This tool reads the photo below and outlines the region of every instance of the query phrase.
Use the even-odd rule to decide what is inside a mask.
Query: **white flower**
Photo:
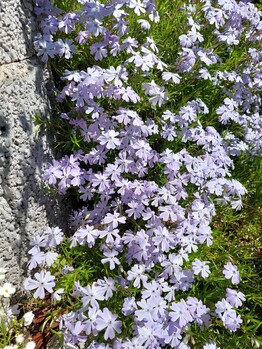
[[[20,335],[17,335],[16,339],[15,339],[17,344],[22,344],[24,342],[24,338],[25,339],[23,334],[18,334]]]
[[[5,269],[1,267],[0,268],[0,281],[4,280],[5,278],[5,273],[7,272],[6,269]]]
[[[36,345],[35,342],[31,341],[29,342],[25,345],[25,349],[34,349]]]
[[[24,325],[27,326],[31,324],[33,320],[34,316],[33,312],[31,311],[28,312],[23,315],[24,321]]]
[[[16,290],[10,283],[6,283],[1,287],[0,288],[0,295],[6,297],[10,297],[10,295],[14,294]]]

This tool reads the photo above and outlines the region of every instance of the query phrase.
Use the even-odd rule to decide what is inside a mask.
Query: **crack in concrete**
[[[28,60],[35,58],[37,58],[37,55],[35,54],[30,56],[29,56],[22,59],[13,61],[8,63],[4,63],[0,64],[0,68],[5,66],[9,66],[13,64],[22,63]],[[39,60],[39,65],[42,69],[43,66],[42,66],[40,61]]]

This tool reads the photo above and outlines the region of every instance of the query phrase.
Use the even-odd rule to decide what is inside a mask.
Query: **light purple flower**
[[[94,283],[90,286],[91,285],[87,285],[86,287],[81,288],[82,294],[83,295],[82,300],[83,307],[85,307],[90,304],[91,306],[95,308],[99,308],[98,300],[104,300],[105,296],[104,298],[105,290],[101,286],[96,283]]]
[[[240,315],[237,315],[236,311],[232,310],[224,315],[222,319],[226,328],[233,332],[234,332],[239,328],[240,328],[241,323],[243,322]]]
[[[155,235],[152,239],[155,245],[160,247],[163,252],[168,252],[171,246],[173,247],[176,240],[176,236],[165,227],[160,227],[157,229],[155,229]]]
[[[224,267],[223,273],[226,279],[231,279],[233,285],[234,284],[239,284],[240,282],[240,275],[238,271],[237,267],[230,262],[228,262]]]
[[[31,270],[35,268],[39,265],[44,264],[45,260],[45,253],[43,251],[39,251],[35,253],[34,253],[29,260],[28,264],[28,269]]]
[[[47,251],[45,254],[45,262],[48,267],[50,267],[55,261],[58,257],[58,253],[50,251]]]
[[[100,144],[105,145],[107,149],[114,149],[120,145],[121,143],[120,139],[116,137],[119,135],[119,132],[115,132],[114,130],[110,130],[106,132],[102,132],[102,134],[98,139],[100,142]]]
[[[219,301],[215,304],[216,308],[215,312],[219,315],[220,319],[221,318],[229,313],[233,310],[233,306],[223,298],[221,301]]]
[[[112,66],[104,72],[104,77],[106,82],[111,82],[112,80],[115,86],[120,86],[120,88],[123,84],[123,80],[125,83],[128,79],[128,75],[126,69],[120,66],[119,65],[116,69]]]
[[[61,230],[61,229],[57,227],[53,228],[47,227],[43,234],[47,240],[48,242],[48,246],[51,247],[55,247],[59,245],[63,240],[64,236],[64,234]]]
[[[176,303],[174,301],[170,307],[171,310],[170,313],[169,313],[172,320],[174,322],[178,321],[179,327],[181,328],[185,326],[190,322],[193,320],[193,319],[188,309],[186,302],[182,299],[181,301]]]
[[[110,270],[116,269],[115,268],[116,263],[118,266],[120,263],[119,259],[115,257],[118,255],[118,252],[114,251],[106,251],[103,253],[106,258],[101,259],[102,264],[109,263]]]
[[[209,266],[207,264],[211,262],[206,261],[202,262],[198,259],[194,259],[196,260],[192,263],[192,268],[194,272],[195,275],[199,275],[200,274],[203,278],[207,278],[209,276],[210,272]]]
[[[46,35],[42,36],[34,42],[35,46],[37,50],[37,56],[42,56],[42,59],[40,59],[44,62],[47,62],[49,57],[52,58],[54,58],[55,54],[55,46],[53,40],[52,35]]]
[[[132,298],[125,298],[123,304],[122,311],[125,316],[127,316],[133,313],[134,313],[137,308],[137,303],[136,305],[135,297],[130,297]]]
[[[58,39],[58,40],[55,44],[55,50],[61,58],[64,55],[66,59],[70,59],[72,57],[72,53],[76,52],[76,47],[73,43],[72,45],[73,41],[70,39],[65,39],[65,42],[62,41],[62,39]]]
[[[45,290],[51,293],[53,292],[53,288],[55,285],[54,279],[56,278],[48,271],[47,272],[41,271],[42,272],[34,274],[35,279],[27,278],[24,283],[24,286],[26,290],[32,290],[37,289],[34,293],[34,298],[39,298],[43,299],[45,296]]]
[[[139,19],[137,22],[139,23],[142,29],[146,30],[150,30],[151,25],[150,24],[149,22],[143,19]]]
[[[115,332],[119,333],[121,332],[121,328],[122,322],[120,321],[116,321],[117,317],[119,317],[115,314],[111,314],[113,313],[107,308],[105,308],[101,311],[100,309],[97,313],[96,324],[96,329],[99,331],[106,329],[104,334],[104,338],[105,340],[112,339],[115,337]]]
[[[162,75],[163,80],[166,81],[170,81],[170,79],[173,83],[177,84],[180,83],[181,78],[178,74],[169,72],[163,72]]]
[[[80,342],[84,343],[86,341],[87,337],[84,333],[86,326],[80,321],[75,322],[77,323],[71,323],[73,322],[66,321],[65,324],[66,329],[67,329],[71,332],[65,332],[65,339],[66,343],[69,343],[76,344]]]
[[[135,11],[133,12],[139,16],[144,13],[146,12],[146,11],[143,4],[142,4],[141,0],[130,0],[128,6]]]
[[[233,289],[227,288],[226,291],[226,298],[227,302],[228,302],[233,306],[237,308],[241,306],[242,305],[242,301],[246,301],[244,300],[246,299],[243,293]]]
[[[103,221],[104,224],[111,224],[113,228],[118,228],[116,227],[120,224],[118,223],[122,223],[122,224],[126,222],[126,218],[123,216],[121,216],[119,212],[114,212],[114,214],[108,213],[105,217]]]
[[[134,287],[138,287],[139,289],[141,281],[144,283],[146,282],[148,278],[145,274],[145,267],[146,266],[137,264],[133,266],[128,272],[127,280],[131,280],[130,281],[134,280],[134,284],[133,282]]]

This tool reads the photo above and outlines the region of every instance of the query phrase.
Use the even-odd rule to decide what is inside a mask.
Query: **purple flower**
[[[60,295],[64,293],[64,289],[62,288],[61,288],[57,290],[53,293],[51,298],[54,304],[56,304],[56,302],[58,302],[63,298]]]
[[[104,296],[105,291],[104,290],[101,286],[95,283],[94,282],[91,286],[89,285],[85,286],[87,287],[81,287],[80,285],[80,291],[83,297],[82,296],[82,301],[83,307],[87,307],[89,304],[93,307],[95,308],[99,308],[98,300],[104,300],[105,297]]]
[[[114,149],[121,145],[121,141],[117,137],[119,134],[119,132],[115,132],[114,130],[110,130],[106,132],[102,132],[102,135],[97,139],[99,140],[101,145],[105,145],[107,149]]]
[[[230,262],[228,262],[224,267],[223,273],[226,279],[232,279],[232,284],[239,284],[240,282],[240,275],[238,271],[237,267]]]
[[[210,272],[209,266],[206,264],[211,263],[206,261],[202,262],[198,259],[194,259],[196,260],[192,263],[192,268],[194,272],[195,275],[199,275],[200,274],[203,278],[207,278],[209,276]]]
[[[87,31],[79,31],[77,37],[75,39],[79,44],[83,44],[86,43],[86,42],[89,38],[90,37],[90,33]]]
[[[36,273],[34,277],[35,277],[36,280],[29,278],[25,279],[24,286],[26,290],[32,290],[36,289],[35,293],[33,294],[34,298],[39,298],[43,299],[45,296],[45,290],[51,293],[53,292],[53,288],[55,285],[55,277],[51,275],[49,271],[46,272],[42,271],[40,273]]]
[[[201,300],[199,300],[195,297],[188,297],[187,301],[186,302],[188,306],[188,308],[191,314],[194,318],[196,317],[201,318],[201,317],[209,312],[209,308],[206,307]]]
[[[59,26],[58,24],[59,29],[67,34],[72,32],[74,26],[74,22],[76,19],[76,14],[74,13],[67,13],[59,22]]]
[[[115,269],[115,264],[119,265],[120,263],[119,259],[115,257],[118,255],[118,252],[114,251],[107,251],[103,253],[106,258],[101,259],[102,264],[109,263],[110,269],[111,270]]]
[[[84,343],[86,341],[87,337],[86,335],[83,335],[84,330],[85,332],[86,326],[80,321],[78,321],[75,323],[70,322],[66,321],[65,324],[65,328],[69,330],[70,332],[65,331],[65,339],[66,343],[69,343],[76,344],[80,342]]]
[[[141,280],[143,284],[144,283],[146,282],[148,277],[145,274],[145,267],[144,265],[140,265],[136,264],[128,272],[127,280],[131,280],[130,281],[134,280],[134,284],[133,282],[134,287],[138,287],[139,288],[140,286]]]
[[[120,66],[119,66],[115,69],[112,65],[110,68],[105,71],[104,76],[106,82],[110,82],[113,81],[114,85],[117,86],[121,87],[123,84],[122,80],[126,82],[128,80],[127,73],[126,69]]]
[[[49,184],[52,185],[56,184],[57,180],[62,178],[63,174],[61,170],[60,162],[53,160],[53,165],[50,165],[45,171],[43,178],[48,181]]]
[[[178,205],[177,204],[173,204],[171,205],[161,206],[159,207],[159,211],[161,211],[160,218],[162,218],[165,222],[170,221],[174,223],[175,222],[180,218],[183,213],[182,208],[178,207]]]
[[[203,348],[204,349],[220,349],[220,347],[217,347],[215,342],[209,342],[211,343],[206,343]]]
[[[123,304],[122,311],[125,316],[127,316],[133,313],[134,313],[137,308],[137,303],[136,305],[135,297],[130,297],[132,298],[125,298]]]
[[[237,308],[241,306],[242,305],[242,301],[245,301],[245,297],[243,293],[233,289],[227,288],[226,291],[226,298],[227,302],[228,302],[233,306]]]
[[[42,60],[43,62],[47,62],[49,57],[52,58],[54,58],[55,54],[55,47],[52,36],[50,35],[44,35],[35,41],[34,43],[37,50],[37,56],[42,56]]]
[[[143,213],[143,208],[145,207],[141,204],[135,201],[130,201],[132,202],[128,203],[129,209],[126,210],[126,214],[127,213],[129,217],[134,216],[134,219],[136,219],[140,218]]]
[[[108,178],[105,174],[99,173],[97,174],[95,174],[93,179],[92,180],[92,185],[93,187],[97,187],[98,185],[98,189],[100,192],[104,192],[107,189],[109,189],[110,183],[109,179]]]
[[[181,78],[178,74],[169,72],[163,72],[162,75],[162,79],[165,81],[170,81],[170,79],[173,83],[177,84],[180,83]]]
[[[67,265],[64,267],[63,266],[62,273],[65,275],[69,273],[69,272],[74,270],[75,269],[71,266]]]
[[[142,299],[142,300],[137,302],[137,304],[139,307],[135,312],[135,316],[138,321],[142,321],[144,320],[153,322],[152,316],[152,312],[154,307],[150,299],[144,300],[146,299]]]
[[[139,344],[142,345],[143,343],[143,347],[146,348],[158,348],[158,343],[155,336],[156,334],[155,328],[154,328],[147,323],[143,326],[139,326],[137,330],[138,331],[139,339]]]
[[[113,296],[113,291],[116,291],[115,282],[111,277],[108,278],[104,277],[104,280],[99,279],[97,282],[97,285],[101,286],[105,293],[105,297],[104,295],[105,300],[107,300]]]
[[[57,97],[59,102],[67,101],[68,110],[61,116],[76,138],[80,137],[82,143],[86,143],[82,150],[55,162],[46,170],[44,177],[49,186],[55,187],[61,195],[70,190],[78,194],[80,208],[71,219],[71,229],[75,232],[71,239],[71,247],[82,245],[97,255],[93,259],[101,262],[101,275],[105,272],[112,277],[98,279],[84,288],[76,281],[72,295],[79,298],[79,308],[63,317],[61,324],[69,347],[76,348],[82,340],[82,329],[89,338],[88,349],[117,348],[158,348],[168,346],[183,349],[190,348],[185,343],[185,337],[193,320],[200,328],[208,327],[211,317],[217,316],[230,331],[235,331],[242,321],[233,308],[241,306],[245,296],[239,291],[227,289],[226,298],[215,304],[215,313],[211,313],[201,300],[194,297],[183,298],[183,293],[191,289],[196,275],[207,278],[210,273],[208,261],[202,261],[189,255],[197,250],[201,253],[200,244],[212,245],[211,221],[216,212],[214,203],[230,205],[235,209],[241,208],[241,198],[246,192],[239,182],[230,179],[235,157],[252,148],[252,154],[261,152],[261,121],[259,117],[261,76],[258,67],[261,58],[257,49],[248,46],[256,47],[259,38],[260,20],[258,11],[248,0],[241,2],[203,0],[200,7],[187,3],[183,7],[184,33],[179,33],[176,38],[180,44],[177,60],[170,65],[162,61],[163,53],[158,48],[153,38],[142,29],[150,29],[149,21],[159,22],[159,17],[154,0],[116,0],[109,2],[78,0],[77,11],[66,13],[52,6],[49,0],[37,0],[37,12],[40,17],[40,27],[44,34],[35,41],[38,53],[44,61],[57,55],[70,58],[75,50],[75,42],[88,48],[96,61],[103,61],[102,66],[94,65],[84,70],[65,71],[62,79],[65,86]],[[57,255],[52,249],[61,243],[64,234],[50,229],[36,239],[30,251],[29,269],[44,264],[51,265]],[[207,105],[200,99],[184,95],[193,82],[213,87],[212,93],[221,92],[222,103],[214,108],[219,122],[226,125],[217,131],[208,125],[212,105]],[[235,51],[234,44],[245,39],[248,54],[234,70],[225,71],[227,60]],[[130,325],[120,339],[121,323],[111,311],[104,307],[106,302],[114,305],[116,293],[123,316],[130,316]],[[223,272],[226,278],[237,284],[241,278],[235,266],[227,262]],[[214,28],[212,35],[218,39],[214,53],[206,37],[208,25]],[[241,137],[234,134],[236,124],[242,128]],[[204,349],[213,349],[217,346],[211,342],[205,344]],[[229,51],[220,58],[215,52],[224,52],[228,44]],[[167,102],[170,110],[156,111]],[[136,15],[143,16],[138,18],[129,27],[129,20]],[[221,71],[216,70],[215,62],[220,62]],[[218,133],[223,129],[230,130],[226,135]],[[206,89],[198,89],[200,97]],[[174,88],[181,82],[182,89]],[[40,288],[35,284],[28,287]],[[57,38],[55,43],[52,34]]]
[[[58,39],[58,40],[55,44],[55,50],[61,58],[64,55],[66,59],[70,59],[72,57],[72,53],[76,52],[76,48],[75,45],[71,44],[74,42],[70,39],[66,39],[64,43],[62,40],[63,39]]]
[[[179,328],[173,325],[175,324],[171,323],[170,323],[168,327],[168,332],[165,336],[164,340],[166,344],[168,344],[173,348],[179,348],[179,344],[181,343],[182,338],[180,329],[177,329]]]
[[[180,328],[181,329],[193,320],[193,319],[188,309],[186,302],[182,299],[180,302],[174,303],[174,301],[170,307],[171,310],[169,314],[173,322],[175,322],[177,321]]]
[[[240,315],[236,315],[238,314],[233,310],[224,315],[222,319],[226,328],[233,332],[235,332],[240,326],[243,321],[242,320]]]
[[[136,103],[141,100],[140,99],[139,95],[134,91],[132,87],[128,86],[127,88],[123,87],[119,88],[115,90],[115,98],[117,93],[118,96],[122,95],[121,96],[121,97],[124,101],[128,102],[130,101],[134,103]],[[115,99],[119,99],[120,97],[118,97]]]
[[[121,333],[121,328],[122,322],[120,321],[116,321],[117,317],[119,317],[115,314],[111,314],[113,313],[107,308],[104,308],[102,312],[100,309],[97,313],[96,324],[96,329],[99,331],[106,329],[104,334],[104,338],[105,340],[112,339],[115,337],[115,330],[117,333]]]
[[[155,235],[152,240],[154,241],[155,246],[159,246],[163,252],[168,252],[171,246],[173,247],[176,240],[176,236],[165,227],[160,227],[157,229],[155,229]]]
[[[28,269],[31,270],[35,268],[39,265],[44,264],[45,260],[45,254],[44,252],[39,250],[40,251],[34,251],[37,253],[33,253],[28,263]]]
[[[130,0],[128,6],[135,11],[133,12],[139,16],[144,13],[146,12],[146,11],[143,4],[142,4],[141,0]]]
[[[115,214],[108,213],[105,217],[103,221],[104,224],[111,224],[113,228],[117,228],[118,224],[121,223],[123,223],[122,224],[126,222],[126,218],[124,216],[120,216],[120,213],[116,212],[113,213]]]
[[[89,247],[90,247],[94,246],[96,239],[99,236],[100,232],[98,229],[94,229],[94,226],[86,225],[79,228],[71,239],[72,241],[70,247],[76,246],[76,243],[79,243],[80,245],[84,245],[82,244],[87,243]]]
[[[63,240],[64,236],[64,234],[61,230],[61,229],[57,227],[53,228],[47,227],[43,234],[47,240],[48,242],[48,246],[51,247],[55,247],[59,245]]]
[[[216,305],[216,309],[215,311],[218,315],[221,318],[231,312],[233,309],[232,305],[223,298],[222,300],[217,302],[215,305]]]
[[[165,92],[165,88],[162,86],[157,85],[153,79],[151,82],[152,83],[142,83],[143,89],[147,95],[151,96],[153,96],[149,98],[149,100],[154,106],[157,105],[160,107],[164,104],[167,99],[168,101],[168,94],[169,93]]]
[[[90,46],[90,50],[91,54],[95,54],[95,60],[103,60],[103,58],[107,57],[108,53],[107,49],[106,49],[104,44],[100,42],[93,44]]]
[[[139,23],[142,29],[146,30],[150,30],[150,26],[151,27],[149,22],[143,19],[139,19],[137,22]]]

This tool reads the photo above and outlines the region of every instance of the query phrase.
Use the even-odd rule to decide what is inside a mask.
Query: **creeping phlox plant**
[[[31,324],[34,317],[33,313],[30,311],[26,313],[19,319],[18,318],[20,311],[18,305],[10,306],[10,297],[15,294],[16,290],[10,282],[6,282],[0,286],[0,342],[1,348],[6,349],[35,349],[35,342],[31,340],[27,332],[28,326]],[[0,268],[0,281],[4,281],[6,272],[5,268]]]
[[[71,217],[72,236],[68,240],[59,228],[50,228],[35,237],[30,252],[29,269],[40,268],[34,276],[25,280],[25,289],[34,291],[34,297],[43,299],[48,291],[55,303],[63,299],[71,311],[66,312],[59,318],[66,348],[77,348],[83,342],[86,348],[189,348],[194,345],[193,330],[203,332],[201,347],[208,349],[218,348],[211,334],[224,328],[233,333],[240,328],[242,321],[239,310],[246,296],[238,289],[240,274],[232,259],[219,269],[209,260],[203,260],[201,253],[203,246],[212,246],[211,222],[219,205],[228,205],[237,210],[242,208],[241,197],[247,192],[240,182],[231,178],[235,158],[245,153],[255,156],[261,155],[262,122],[259,116],[261,79],[261,53],[259,49],[262,37],[261,14],[252,3],[231,0],[175,2],[168,6],[176,10],[177,22],[171,24],[170,36],[156,42],[153,37],[168,21],[168,12],[162,18],[158,11],[166,2],[155,4],[153,0],[74,1],[70,13],[63,1],[60,8],[46,0],[37,0],[36,10],[42,32],[35,41],[37,53],[44,63],[54,58],[69,64],[60,80],[63,85],[56,98],[63,105],[62,121],[71,127],[71,137],[79,149],[50,164],[44,174],[44,180],[62,195],[77,195],[78,208]],[[218,294],[212,290],[201,300],[201,290],[215,274],[217,278]],[[77,256],[68,266],[55,250],[59,245],[66,256]],[[61,273],[56,270],[60,265],[64,266]]]

